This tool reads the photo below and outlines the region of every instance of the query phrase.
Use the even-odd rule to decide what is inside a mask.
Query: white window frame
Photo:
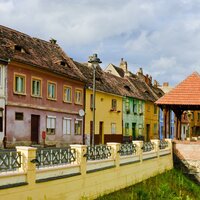
[[[74,135],[82,135],[83,129],[83,120],[81,119],[75,119],[74,124]],[[77,125],[80,121],[81,123],[81,128],[80,126],[81,130],[80,134],[77,134],[76,131],[76,123]],[[77,124],[77,122],[78,122],[78,123]]]
[[[42,80],[36,77],[32,77],[31,84],[31,95],[35,97],[41,97],[42,95]],[[38,87],[39,85],[39,89],[38,91]],[[37,84],[38,82],[39,84],[40,85]],[[37,92],[34,91],[35,89],[36,91]]]
[[[0,87],[3,87],[3,79],[2,81],[3,77],[3,65],[0,65]]]
[[[49,114],[46,118],[46,126],[47,134],[51,135],[55,135],[56,131],[56,116],[49,116]]]
[[[70,86],[64,85],[63,92],[63,101],[67,103],[71,103],[72,101],[72,87]],[[67,89],[68,91],[69,89],[70,93],[67,92],[66,94]]]
[[[78,88],[76,88],[75,91],[75,104],[77,104],[82,105],[83,101],[83,90]]]
[[[47,84],[47,98],[51,100],[56,100],[57,96],[57,83],[52,81],[48,81]],[[53,91],[52,86],[54,86],[54,94]]]
[[[15,73],[14,74],[14,85],[13,83],[14,87],[14,93],[17,94],[25,95],[26,91],[26,76],[25,74]]]
[[[116,134],[116,123],[111,123],[111,134]]]
[[[63,117],[63,135],[70,135],[71,134],[72,126],[72,119],[71,118]],[[69,121],[69,125],[68,123]]]

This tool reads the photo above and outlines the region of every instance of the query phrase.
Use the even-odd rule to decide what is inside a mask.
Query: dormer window
[[[128,91],[130,91],[131,90],[129,86],[127,85],[125,85],[124,88]]]
[[[14,48],[15,50],[20,52],[25,53],[26,52],[23,48],[23,47],[19,45],[15,45]]]
[[[62,61],[61,60],[60,65],[65,66],[66,64],[66,62],[65,61]]]
[[[145,94],[149,95],[149,93],[146,89]]]

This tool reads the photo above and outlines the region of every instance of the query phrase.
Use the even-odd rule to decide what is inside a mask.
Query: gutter
[[[10,61],[10,59],[6,59],[8,60],[0,58],[0,62],[2,62],[8,64]]]

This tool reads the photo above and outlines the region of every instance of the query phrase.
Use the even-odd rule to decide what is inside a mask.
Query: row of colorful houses
[[[0,48],[1,52],[0,59],[0,85],[0,101],[1,109],[0,132],[1,140],[5,139],[12,144],[33,143],[37,144],[42,142],[42,132],[46,131],[46,143],[51,144],[90,143],[91,139],[93,123],[92,116],[93,112],[92,103],[93,94],[92,90],[93,84],[93,68],[91,64],[87,63],[79,63],[70,58],[65,53],[54,40],[47,42],[0,25],[0,39],[1,43]],[[118,68],[111,63],[104,71],[98,66],[96,70],[96,99],[95,114],[96,118],[95,123],[95,143],[117,142],[121,142],[142,137],[146,140],[158,137],[158,116],[158,109],[154,103],[163,93],[156,84],[152,85],[152,78],[143,74],[142,68],[135,74],[128,71],[127,63],[122,59]],[[80,111],[84,111],[84,115],[80,115]]]
[[[93,66],[89,63],[80,63],[70,58],[59,46],[53,39],[48,42],[11,29],[0,25],[0,134],[0,140],[12,144],[39,144],[43,143],[44,135],[46,144],[53,145],[63,145],[75,143],[83,143],[90,144],[92,135],[93,123],[93,93],[92,89],[93,85]],[[158,86],[157,82],[152,83],[152,77],[148,75],[144,75],[141,67],[135,75],[129,71],[127,62],[122,59],[118,67],[110,63],[104,71],[98,66],[96,70],[96,78],[95,83],[96,87],[95,124],[95,144],[104,144],[107,142],[124,142],[139,138],[146,140],[161,137],[159,115],[160,111],[154,102],[164,94]]]

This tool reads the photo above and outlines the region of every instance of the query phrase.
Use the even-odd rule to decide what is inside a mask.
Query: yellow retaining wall
[[[0,200],[62,200],[74,200],[83,198],[88,199],[92,199],[100,195],[114,191],[134,184],[149,178],[165,171],[173,168],[172,155],[171,141],[169,141],[170,144],[169,149],[163,151],[156,147],[154,151],[158,157],[145,160],[142,159],[143,154],[140,149],[141,149],[142,142],[136,142],[138,146],[138,154],[134,156],[139,156],[138,162],[133,163],[120,166],[120,157],[118,151],[121,145],[117,143],[108,143],[113,149],[113,153],[110,159],[114,161],[115,165],[108,169],[103,170],[90,173],[86,173],[87,164],[86,159],[83,155],[85,154],[86,150],[86,145],[75,145],[71,146],[76,149],[78,153],[78,158],[75,164],[77,166],[79,163],[81,175],[77,175],[71,177],[54,180],[39,183],[35,183],[36,175],[37,172],[35,168],[35,164],[31,163],[30,161],[34,156],[35,149],[28,147],[18,147],[18,151],[21,151],[24,157],[24,162],[27,162],[25,167],[26,171],[28,185],[9,188],[7,189],[0,189]],[[2,177],[0,173],[0,182],[2,181]],[[154,141],[156,146],[159,142]],[[167,154],[163,153],[168,150]]]

